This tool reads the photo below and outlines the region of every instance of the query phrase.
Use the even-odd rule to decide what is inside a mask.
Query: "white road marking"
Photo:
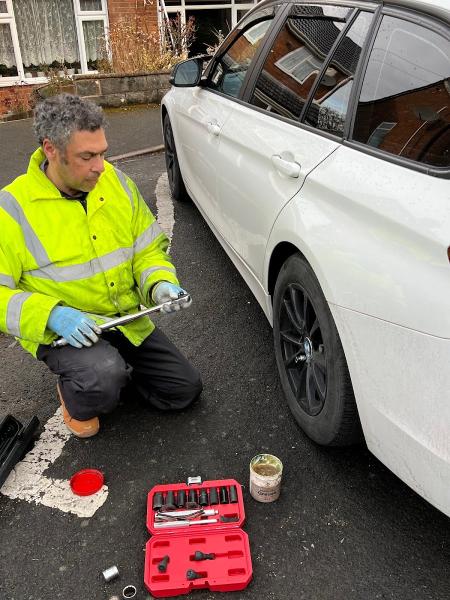
[[[72,493],[68,480],[53,479],[43,476],[44,471],[61,455],[63,449],[71,434],[65,427],[59,407],[54,416],[50,418],[34,447],[12,470],[1,489],[2,493],[12,499],[19,499],[72,513],[83,518],[91,518],[105,501],[108,495],[108,487],[104,485],[100,491],[91,496],[77,496]]]
[[[58,408],[54,416],[50,418],[34,447],[13,469],[0,490],[2,494],[12,499],[19,499],[53,508],[85,518],[91,518],[106,500],[108,495],[108,488],[105,484],[100,491],[93,495],[84,497],[74,495],[70,489],[69,480],[54,479],[44,476],[44,472],[61,454],[71,434],[66,428],[63,421],[60,408]],[[174,226],[174,209],[169,187],[167,174],[163,173],[159,178],[155,190],[158,223],[171,240]]]
[[[175,221],[174,218],[174,208],[169,186],[167,173],[163,173],[159,178],[155,189],[157,213],[157,220],[163,230],[171,240]]]

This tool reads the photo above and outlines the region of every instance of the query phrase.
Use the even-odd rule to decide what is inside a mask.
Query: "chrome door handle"
[[[209,133],[215,136],[217,136],[220,134],[221,128],[219,124],[217,122],[213,121],[214,122],[208,122],[207,125],[207,129]]]
[[[301,168],[300,164],[294,161],[284,159],[279,155],[272,155],[271,159],[272,163],[279,172],[287,176],[294,178],[298,178],[300,174]]]

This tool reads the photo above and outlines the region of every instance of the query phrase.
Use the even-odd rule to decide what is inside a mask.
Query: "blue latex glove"
[[[70,345],[79,348],[86,346],[92,346],[92,343],[97,342],[99,338],[96,334],[101,333],[101,331],[94,321],[82,312],[78,310],[68,307],[56,306],[51,312],[47,324],[49,328],[60,336],[64,337]]]
[[[177,299],[179,296],[187,293],[184,289],[174,284],[164,281],[162,281],[155,285],[152,291],[152,300],[157,305]],[[188,302],[184,302],[181,304],[177,304],[170,306],[169,305],[162,307],[161,311],[168,313],[177,311],[182,308],[186,308],[191,305],[191,300]]]

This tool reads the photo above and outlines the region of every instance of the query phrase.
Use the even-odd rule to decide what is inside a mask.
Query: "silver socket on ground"
[[[125,586],[122,592],[122,595],[125,600],[136,597],[137,590],[135,586],[133,585],[128,585],[126,586]]]
[[[119,571],[116,565],[113,566],[106,569],[102,572],[104,578],[106,582],[109,582],[115,579],[119,576]]]

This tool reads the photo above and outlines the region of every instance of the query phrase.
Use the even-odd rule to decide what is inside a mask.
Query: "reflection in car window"
[[[209,78],[209,87],[233,97],[238,97],[247,71],[256,52],[272,23],[276,8],[272,6],[253,13],[242,20],[231,35],[236,37],[223,55],[219,54],[219,58],[212,71]]]
[[[384,16],[369,61],[357,109],[353,135],[354,139],[393,154],[438,167],[450,167],[450,42],[436,33],[424,27],[394,17]]]
[[[321,130],[341,136],[343,132],[350,94],[356,69],[361,52],[373,15],[367,12],[361,12],[349,30],[336,49],[315,93],[313,100],[306,114],[305,122]]]
[[[317,76],[326,58],[344,25],[350,9],[331,6],[295,5],[273,44],[255,86],[251,100],[252,104],[274,113],[297,120]]]

